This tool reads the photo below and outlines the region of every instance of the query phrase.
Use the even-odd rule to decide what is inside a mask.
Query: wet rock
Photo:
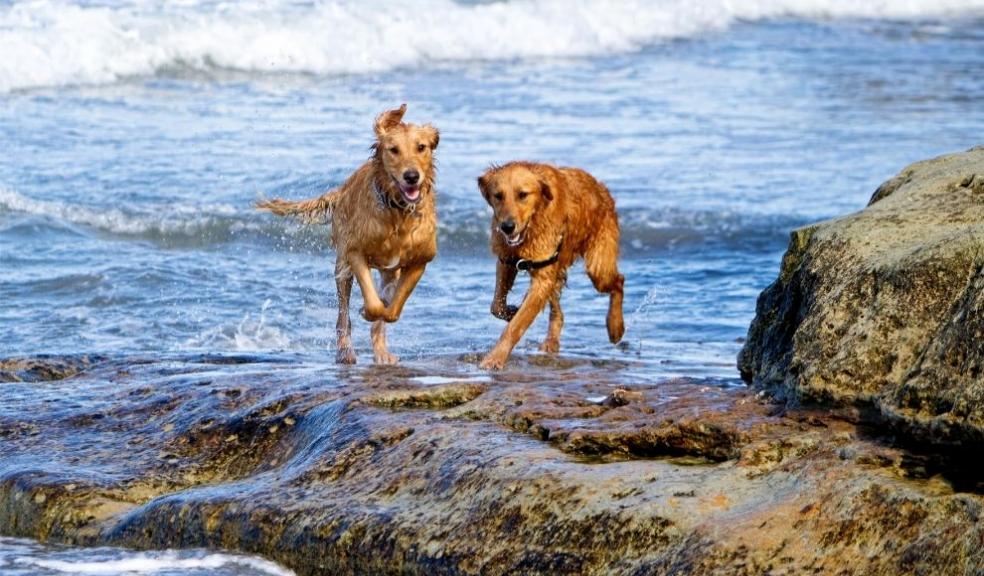
[[[206,356],[147,361],[122,358],[92,364],[69,380],[9,383],[0,416],[0,450],[0,533],[85,545],[118,544],[140,548],[211,547],[258,553],[305,574],[874,574],[966,573],[966,567],[984,565],[979,517],[984,503],[978,477],[949,460],[885,442],[856,423],[817,409],[779,407],[736,383],[680,379],[654,384],[633,383],[617,366],[571,360],[539,370],[532,363],[479,382],[452,359],[439,377],[407,368],[353,371],[259,358],[227,362]]]
[[[777,280],[763,292],[738,364],[744,379],[789,401],[859,408],[861,417],[885,422],[915,441],[977,448],[984,444],[984,199],[978,189],[984,190],[984,148],[913,164],[878,188],[867,207],[858,213],[794,231]]]
[[[380,392],[364,398],[364,402],[377,406],[393,408],[449,408],[469,402],[485,392],[487,386],[475,383],[463,382],[421,387],[405,388]]]
[[[7,382],[39,382],[60,380],[72,377],[94,362],[99,361],[103,358],[85,355],[58,357],[46,356],[15,358],[0,360],[0,383]]]

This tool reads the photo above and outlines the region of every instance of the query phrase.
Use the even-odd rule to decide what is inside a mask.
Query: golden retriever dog
[[[482,369],[501,369],[515,346],[540,312],[550,303],[548,334],[540,347],[543,352],[557,353],[563,323],[560,296],[566,281],[567,270],[578,257],[584,257],[587,274],[598,292],[610,294],[606,325],[610,341],[618,344],[624,333],[622,306],[624,278],[617,266],[620,232],[613,198],[605,186],[583,170],[528,162],[513,162],[502,166],[493,166],[478,178],[478,187],[493,210],[491,248],[498,258],[495,291],[491,307],[492,315],[509,322],[496,345],[481,361]],[[507,305],[507,296],[519,271],[527,271],[531,277],[530,289],[519,307]]]
[[[439,132],[434,126],[409,124],[402,121],[407,107],[404,103],[400,108],[379,114],[374,125],[376,140],[371,157],[337,188],[319,197],[301,201],[271,200],[259,202],[256,207],[284,216],[298,216],[309,221],[323,219],[331,221],[331,242],[336,250],[335,277],[338,295],[337,342],[336,363],[353,364],[357,360],[352,344],[349,306],[353,277],[358,281],[364,300],[362,316],[372,323],[371,336],[376,364],[395,364],[399,359],[387,350],[385,324],[398,320],[406,302],[423,274],[426,266],[436,255],[435,167],[433,154],[439,143]],[[372,268],[379,271],[382,289],[378,293],[371,273]]]

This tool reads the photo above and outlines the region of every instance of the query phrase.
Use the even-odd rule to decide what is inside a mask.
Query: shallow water
[[[688,3],[605,6],[596,1],[459,3],[429,0],[428,42],[405,38],[410,20],[379,19],[386,2],[321,4],[268,1],[230,5],[201,0],[159,8],[144,3],[81,1],[0,6],[0,76],[0,354],[260,351],[315,361],[330,361],[336,303],[324,228],[300,226],[251,211],[257,197],[310,197],[341,182],[368,154],[374,114],[408,101],[408,120],[435,123],[442,131],[439,159],[440,252],[390,334],[392,350],[420,370],[437,356],[455,358],[491,347],[503,325],[488,314],[495,268],[487,247],[489,213],[473,181],[488,163],[527,158],[585,167],[607,183],[616,197],[623,229],[627,327],[624,347],[609,346],[604,329],[605,298],[594,293],[579,267],[565,292],[564,356],[629,362],[625,377],[651,382],[679,375],[737,381],[735,360],[760,291],[773,280],[790,229],[862,208],[878,184],[912,161],[981,144],[984,127],[984,5],[974,1],[880,3],[767,1],[694,8]],[[354,340],[363,365],[370,361],[367,324],[356,320]],[[517,351],[532,355],[546,328],[541,317]],[[563,31],[541,32],[560,11],[568,16]]]

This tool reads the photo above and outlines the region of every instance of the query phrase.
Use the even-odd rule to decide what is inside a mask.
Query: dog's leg
[[[377,320],[372,324],[371,331],[371,335],[374,352],[374,359],[377,364],[396,364],[399,358],[388,351],[386,339],[386,322],[383,320]],[[383,302],[391,302],[394,295],[399,275],[399,270],[392,271],[384,270],[380,272],[382,290],[381,288]]]
[[[619,273],[617,265],[618,249],[618,232],[617,223],[607,225],[602,222],[601,231],[585,253],[585,267],[588,275],[597,291],[609,294],[610,300],[606,323],[610,341],[617,344],[624,334],[624,326],[622,306],[624,287],[624,276]]]
[[[338,316],[336,326],[336,363],[343,364],[356,364],[356,358],[351,339],[351,323],[349,313],[350,298],[353,281],[351,271],[340,257],[336,262],[335,276],[338,299]]]
[[[387,322],[393,322],[397,321],[402,313],[404,305],[425,271],[426,264],[420,264],[406,267],[400,270],[400,276],[391,300],[381,318]]]
[[[360,312],[364,319],[371,322],[382,318],[387,308],[378,295],[375,284],[372,277],[371,271],[365,258],[362,254],[354,253],[349,258],[349,264],[356,279],[360,286],[364,301],[364,306]]]
[[[482,361],[479,366],[484,369],[501,369],[515,346],[554,293],[557,285],[557,277],[550,271],[543,271],[533,277],[529,291],[515,315],[509,322],[496,345]]]
[[[610,340],[614,344],[619,343],[624,335],[623,303],[624,289],[624,276],[618,273],[617,278],[617,287],[610,292],[610,299],[609,308],[606,320],[606,324]]]
[[[491,312],[493,316],[508,321],[517,313],[519,307],[507,305],[507,297],[513,286],[518,272],[515,266],[511,266],[499,261],[496,270],[496,284],[495,291],[491,307]]]
[[[550,304],[549,325],[547,335],[540,348],[541,352],[552,353],[558,353],[560,348],[559,338],[564,322],[564,318],[560,302],[560,290],[558,289],[550,298]]]

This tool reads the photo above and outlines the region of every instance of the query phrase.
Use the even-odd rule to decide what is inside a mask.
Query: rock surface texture
[[[681,380],[632,384],[631,364],[529,358],[489,380],[457,359],[436,359],[426,367],[340,368],[273,357],[186,356],[166,358],[40,358],[0,361],[0,530],[3,534],[84,545],[113,544],[138,548],[213,547],[261,554],[306,575],[615,574],[619,575],[906,574],[979,575],[984,562],[984,498],[933,458],[892,445],[862,426],[814,408],[782,408],[736,382]]]
[[[794,231],[777,280],[759,298],[756,317],[738,361],[744,379],[793,402],[859,408],[913,440],[970,451],[984,449],[984,147],[913,164],[877,189],[867,207],[858,213]]]

